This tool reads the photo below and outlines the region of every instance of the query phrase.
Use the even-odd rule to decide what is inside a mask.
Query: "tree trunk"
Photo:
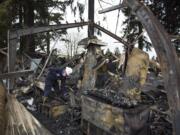
[[[24,5],[24,27],[30,27],[34,26],[34,2],[31,0],[26,0],[25,4]],[[30,55],[34,53],[35,51],[35,46],[34,35],[26,35],[28,36],[24,36],[22,39],[22,46],[24,47],[22,47],[25,52],[26,53]]]

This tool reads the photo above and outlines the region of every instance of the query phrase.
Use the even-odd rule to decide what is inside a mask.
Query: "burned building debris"
[[[136,49],[136,55],[144,57],[136,58],[133,53],[133,60],[135,57],[136,61],[135,65],[138,64],[137,69],[133,72],[135,67],[130,64],[131,61],[128,62],[126,76],[121,76],[121,71],[117,72],[118,64],[111,64],[111,69],[107,67],[109,61],[115,61],[116,57],[108,57],[103,54],[100,55],[102,61],[93,66],[91,70],[97,69],[97,67],[103,68],[103,72],[96,70],[97,76],[100,72],[101,77],[97,77],[96,82],[97,85],[88,89],[82,89],[78,85],[78,80],[82,81],[82,74],[86,71],[80,71],[82,67],[85,68],[84,64],[78,65],[79,61],[84,57],[84,54],[76,57],[64,64],[68,64],[75,68],[77,72],[73,74],[67,81],[68,93],[66,100],[62,99],[55,91],[50,94],[46,103],[43,103],[42,98],[44,87],[44,75],[41,76],[42,81],[34,80],[34,84],[25,83],[24,79],[22,83],[13,92],[20,103],[10,98],[15,98],[10,96],[8,100],[12,101],[18,104],[23,104],[36,118],[38,120],[53,134],[58,135],[71,135],[78,134],[76,135],[87,134],[110,134],[144,135],[144,134],[153,135],[165,134],[170,135],[172,134],[172,119],[171,121],[167,95],[164,85],[163,77],[161,77],[161,73],[157,76],[156,70],[152,70],[148,63],[149,60],[147,54]],[[106,76],[106,81],[104,81],[102,76]],[[95,57],[95,58],[99,57],[99,52]],[[11,127],[12,122],[9,122],[9,126]],[[44,74],[48,74],[45,71]],[[134,75],[138,75],[135,78]],[[108,60],[107,62],[102,62]]]
[[[126,41],[109,31],[94,23],[94,0],[89,0],[89,22],[83,22],[31,28],[16,30],[12,30],[8,31],[9,41],[7,52],[7,64],[9,70],[5,71],[3,66],[0,67],[5,72],[0,74],[0,104],[0,133],[3,135],[19,135],[23,134],[36,135],[40,134],[47,135],[127,135],[178,135],[180,132],[179,127],[180,103],[179,105],[180,73],[180,67],[178,59],[168,35],[148,8],[137,0],[124,0],[122,4],[100,11],[100,13],[107,12],[125,7],[129,7],[137,16],[145,28],[151,39],[158,56],[158,60],[150,59],[147,53],[135,47],[130,43]],[[61,29],[78,27],[88,25],[88,37],[80,41],[78,45],[82,45],[88,51],[68,59],[60,57],[53,51],[55,44],[49,54],[37,54],[38,56],[34,58],[26,54],[20,55],[16,53],[18,39],[22,36],[43,32],[54,31]],[[73,69],[72,75],[66,78],[66,89],[67,93],[62,96],[55,88],[51,89],[45,103],[43,96],[44,96],[45,79],[48,73],[48,69],[52,67],[63,69],[68,66]],[[104,54],[100,47],[107,45],[102,41],[94,36],[94,29],[97,29],[109,35],[120,42],[125,46],[125,54],[121,54],[117,55],[112,53],[108,55]],[[58,85],[63,85],[61,81],[57,81]]]

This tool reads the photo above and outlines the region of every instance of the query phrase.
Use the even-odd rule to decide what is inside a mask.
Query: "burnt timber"
[[[26,76],[33,73],[35,71],[31,70],[26,70],[22,71],[12,72],[0,74],[0,79],[13,78],[24,76]]]
[[[5,108],[6,100],[5,102],[6,96],[6,94],[4,86],[3,87],[1,80],[0,83],[0,133],[3,134],[5,133],[5,122],[6,124],[5,120],[6,122],[5,115]]]

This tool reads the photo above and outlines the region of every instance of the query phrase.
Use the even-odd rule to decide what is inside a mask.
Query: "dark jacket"
[[[54,81],[61,80],[61,90],[63,91],[67,90],[65,88],[66,83],[65,85],[66,80],[66,76],[63,76],[63,70],[65,69],[51,68],[50,67],[48,74],[46,78],[46,83],[53,83]]]

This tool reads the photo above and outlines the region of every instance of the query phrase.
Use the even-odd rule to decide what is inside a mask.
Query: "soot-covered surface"
[[[148,130],[147,134],[142,134],[145,135],[172,135],[172,127],[171,120],[169,114],[169,110],[166,93],[165,94],[164,87],[158,87],[161,86],[157,81],[153,81],[153,82],[149,88],[149,90],[141,92],[141,101],[133,101],[124,96],[122,93],[117,93],[113,91],[102,89],[92,90],[85,91],[83,94],[89,96],[98,100],[101,102],[104,102],[113,105],[113,106],[122,108],[126,110],[129,110],[133,108],[144,106],[149,106],[150,110],[148,121],[147,120],[146,125]],[[68,111],[56,119],[49,118],[41,113],[38,112],[38,110],[32,111],[31,109],[31,112],[47,129],[55,135],[82,135],[80,115],[81,115],[81,111],[80,107],[78,108],[71,108],[69,107]],[[27,95],[22,95],[18,97],[19,101],[22,102],[27,99],[33,98],[35,102],[34,101],[35,108],[37,107],[38,103],[42,102],[41,100],[42,95],[37,95],[37,93],[33,92],[32,92]],[[54,101],[57,99],[55,95],[52,95]],[[22,103],[27,107],[28,106],[26,103]],[[156,82],[157,83],[155,86],[154,82]],[[136,135],[142,135],[137,133]],[[153,89],[156,88],[158,89]]]
[[[79,116],[76,116],[76,114],[73,114],[73,110],[70,111],[72,112],[67,112],[61,115],[59,118],[55,119],[48,118],[45,116],[37,112],[32,112],[33,115],[46,127],[49,131],[55,135],[81,135],[82,133],[80,126],[80,123]],[[77,109],[76,111],[78,111]]]
[[[23,95],[17,97],[20,102],[24,104],[24,105],[36,118],[42,124],[53,134],[56,135],[81,135],[82,133],[80,125],[81,110],[79,107],[73,108],[69,107],[67,111],[66,112],[55,119],[48,117],[45,115],[39,112],[39,111],[37,108],[38,104],[41,103],[42,103],[42,96],[40,95],[37,96],[34,92],[30,92],[29,94]],[[52,100],[54,101],[60,98],[58,98],[55,94],[50,96],[55,98],[56,99],[49,98],[47,102],[49,102],[49,104]],[[34,101],[33,105],[29,105],[27,102],[27,100],[32,99],[33,97]],[[62,104],[68,104],[68,101],[67,103],[63,102]]]

